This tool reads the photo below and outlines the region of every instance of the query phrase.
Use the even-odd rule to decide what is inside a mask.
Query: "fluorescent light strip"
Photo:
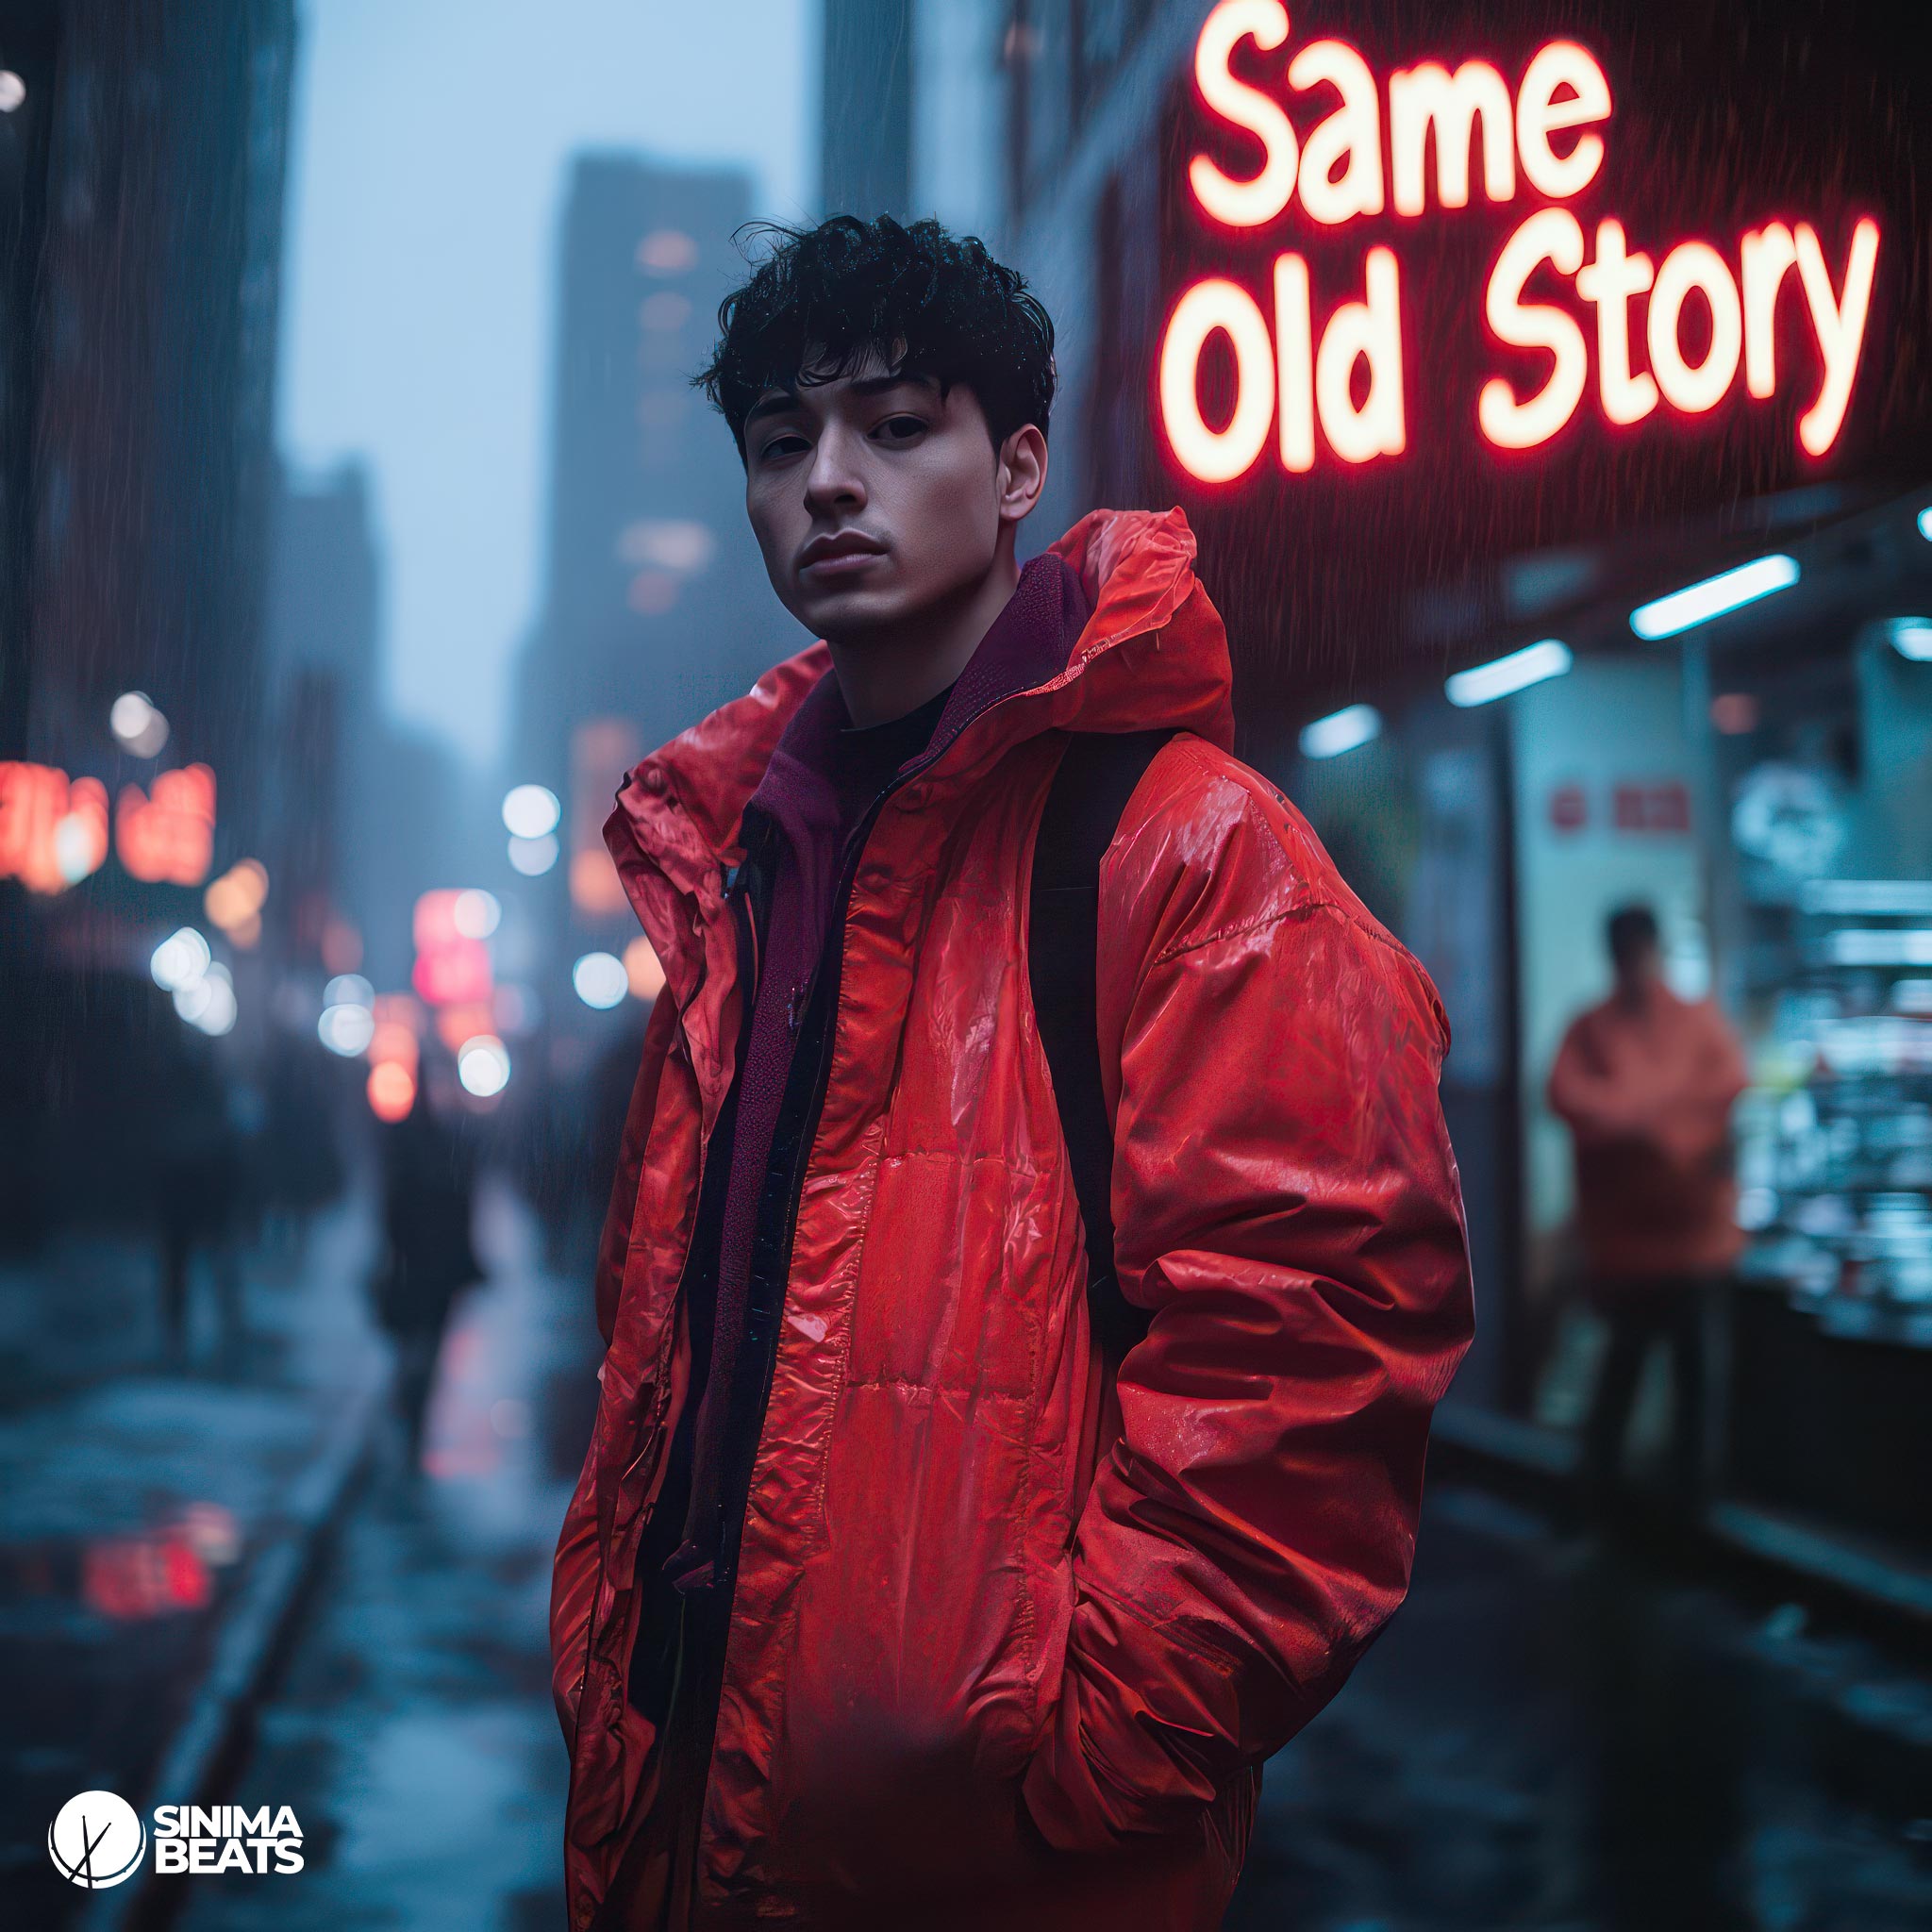
[[[1890,641],[1901,657],[1915,662],[1932,662],[1932,621],[1923,617],[1890,619],[1888,628]]]
[[[1800,908],[1807,913],[1897,915],[1932,914],[1932,880],[1858,879],[1806,879],[1800,886]]]
[[[1674,636],[1757,599],[1797,583],[1800,574],[1798,562],[1788,555],[1773,554],[1688,587],[1635,608],[1629,619],[1631,630],[1640,638],[1653,641]]]
[[[1377,738],[1382,732],[1382,719],[1374,707],[1357,703],[1309,724],[1300,732],[1299,744],[1305,758],[1323,760],[1341,755]]]
[[[1445,681],[1444,691],[1451,704],[1466,708],[1482,705],[1570,671],[1574,660],[1570,649],[1558,640],[1542,640],[1496,660],[1451,675]]]
[[[1872,967],[1932,965],[1932,928],[1886,929],[1840,929],[1828,936],[1826,950],[1828,958],[1837,964]]]

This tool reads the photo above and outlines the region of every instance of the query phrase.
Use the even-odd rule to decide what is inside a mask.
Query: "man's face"
[[[1619,986],[1628,997],[1643,996],[1661,982],[1663,962],[1660,943],[1656,940],[1641,939],[1629,942],[1614,957],[1613,963]]]
[[[747,512],[774,591],[787,609],[816,637],[853,638],[892,630],[982,583],[995,558],[1005,511],[1012,510],[1009,480],[975,395],[956,381],[942,399],[934,378],[893,377],[875,355],[844,378],[764,392],[744,423]]]

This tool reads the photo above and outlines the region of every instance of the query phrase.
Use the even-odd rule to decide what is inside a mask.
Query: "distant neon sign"
[[[461,891],[443,889],[424,893],[416,900],[412,922],[412,934],[417,956],[410,979],[417,994],[431,1007],[488,1006],[493,988],[492,963],[487,943],[468,927]]]
[[[1745,233],[1728,254],[1699,239],[1680,242],[1657,258],[1630,246],[1621,219],[1599,219],[1591,237],[1569,208],[1548,205],[1529,213],[1505,244],[1487,280],[1483,315],[1493,341],[1550,358],[1540,383],[1497,374],[1480,389],[1475,427],[1493,448],[1527,451],[1550,441],[1576,415],[1595,373],[1598,406],[1609,425],[1634,425],[1664,404],[1688,418],[1709,413],[1737,390],[1768,401],[1790,375],[1777,366],[1774,322],[1789,277],[1795,279],[1823,367],[1821,387],[1797,424],[1800,445],[1814,458],[1828,453],[1841,431],[1867,333],[1879,239],[1876,221],[1859,218],[1836,273],[1812,225],[1772,220]],[[1601,64],[1580,44],[1554,40],[1535,53],[1513,94],[1499,68],[1477,59],[1450,70],[1434,60],[1390,74],[1385,93],[1360,54],[1338,40],[1299,48],[1285,71],[1291,92],[1331,90],[1340,103],[1302,139],[1278,99],[1233,74],[1230,56],[1243,40],[1269,53],[1288,41],[1290,17],[1279,0],[1222,0],[1201,27],[1193,73],[1206,109],[1261,142],[1263,164],[1255,175],[1235,178],[1205,153],[1192,156],[1187,172],[1193,202],[1208,221],[1235,236],[1277,221],[1292,208],[1323,228],[1390,211],[1407,220],[1439,209],[1513,202],[1524,189],[1553,205],[1574,198],[1601,173],[1613,99]],[[1289,250],[1273,258],[1269,313],[1249,288],[1223,275],[1194,281],[1169,312],[1157,372],[1160,423],[1177,462],[1201,482],[1229,482],[1250,471],[1273,439],[1284,471],[1309,472],[1322,449],[1353,465],[1406,451],[1401,263],[1391,246],[1366,251],[1361,285],[1317,324],[1307,258]],[[1209,425],[1199,403],[1200,360],[1217,334],[1232,351],[1236,403],[1225,424]],[[1527,299],[1531,281],[1549,269],[1567,280],[1594,323],[1556,303]]]
[[[109,806],[106,784],[92,776],[72,778],[59,769],[25,762],[0,762],[0,878],[18,877],[30,891],[52,895],[99,871],[109,850]],[[125,872],[139,881],[195,886],[205,882],[209,872],[215,822],[215,774],[208,765],[196,764],[155,774],[150,792],[134,784],[124,785],[113,811],[112,843]]]
[[[25,762],[0,762],[0,878],[18,877],[30,891],[43,894],[57,893],[97,871],[108,850],[108,802],[105,785],[92,776],[71,779],[63,770]]]
[[[193,764],[155,774],[148,793],[132,782],[122,787],[115,810],[115,845],[121,862],[130,875],[143,881],[196,886],[206,882],[211,866],[216,798],[215,774],[206,764]]]

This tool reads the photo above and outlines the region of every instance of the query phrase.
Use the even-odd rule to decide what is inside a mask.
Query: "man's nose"
[[[862,507],[867,496],[853,438],[840,425],[827,425],[819,436],[806,479],[806,507],[816,516],[838,507]]]

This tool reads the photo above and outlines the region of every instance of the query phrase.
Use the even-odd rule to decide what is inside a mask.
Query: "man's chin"
[[[796,615],[815,636],[859,642],[870,637],[884,637],[902,631],[916,615],[903,595],[870,587],[854,585],[850,590],[821,591],[803,601]]]

